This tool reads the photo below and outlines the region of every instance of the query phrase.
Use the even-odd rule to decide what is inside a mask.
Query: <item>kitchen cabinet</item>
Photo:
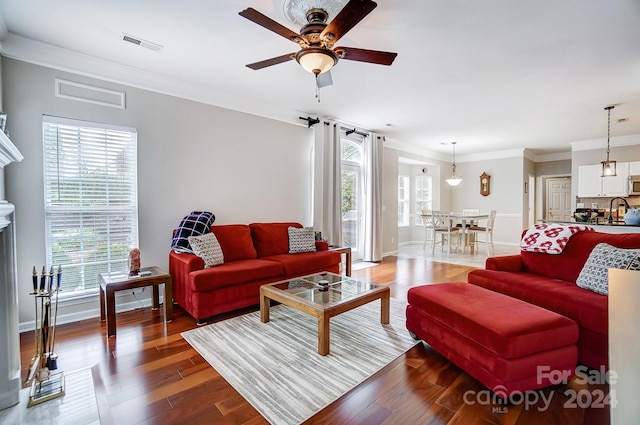
[[[601,164],[579,166],[578,181],[578,197],[615,197],[619,196],[624,197],[629,195],[629,163],[625,162],[623,163],[617,163],[617,175],[609,177],[601,177],[601,173],[602,169]]]
[[[629,175],[632,176],[640,176],[640,161],[636,161],[634,162],[630,162],[629,165]]]

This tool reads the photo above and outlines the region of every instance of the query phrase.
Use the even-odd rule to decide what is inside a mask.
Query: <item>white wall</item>
[[[482,213],[495,209],[497,213],[494,231],[494,239],[496,243],[518,244],[523,227],[524,168],[522,157],[515,157],[457,163],[457,174],[463,177],[463,181],[456,187],[452,188],[452,201],[451,210],[459,211],[465,208],[478,208]],[[490,185],[490,195],[484,197],[480,193],[480,176],[484,171],[491,176]]]
[[[398,239],[399,231],[397,223],[398,203],[397,177],[399,172],[399,158],[403,157],[424,164],[432,170],[434,209],[450,207],[450,191],[448,187],[443,188],[441,184],[444,180],[443,173],[447,168],[442,161],[417,153],[385,145],[384,152],[383,191],[383,243],[382,247],[383,255],[392,255],[398,252]],[[403,239],[412,239],[416,237],[416,227],[403,232]],[[409,173],[417,173],[414,167],[409,167]],[[398,142],[391,142],[388,144],[403,144]],[[423,240],[422,236],[416,240]]]
[[[138,132],[138,157],[139,223],[140,247],[143,265],[157,265],[167,270],[171,232],[183,216],[193,210],[210,210],[217,216],[216,224],[262,221],[297,221],[307,225],[312,225],[311,203],[313,130],[303,125],[298,126],[186,100],[72,74],[4,58],[2,64],[4,106],[9,116],[12,140],[25,157],[23,162],[6,168],[7,199],[16,205],[16,223],[20,310],[20,320],[23,330],[33,319],[33,306],[28,294],[32,267],[45,265],[45,239],[43,201],[42,114],[134,127]],[[126,92],[126,106],[124,110],[54,97],[54,77]],[[99,306],[97,296],[60,307],[59,316],[61,322],[97,315]]]

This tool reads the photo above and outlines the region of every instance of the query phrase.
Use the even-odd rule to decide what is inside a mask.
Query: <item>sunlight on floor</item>
[[[409,258],[422,259],[448,263],[455,264],[466,265],[479,268],[484,268],[485,262],[488,256],[486,248],[482,246],[473,253],[471,253],[467,250],[464,254],[462,252],[458,253],[453,248],[451,253],[443,252],[438,245],[433,256],[429,242],[423,250],[423,243],[411,243],[399,247],[398,254],[398,258]],[[494,251],[492,256],[511,255],[517,254],[521,251],[518,246],[494,244]]]

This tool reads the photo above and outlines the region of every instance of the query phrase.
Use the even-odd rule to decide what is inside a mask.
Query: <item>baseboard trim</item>
[[[61,325],[100,317],[100,310],[99,305],[95,308],[93,308],[65,314],[58,314],[57,325]],[[116,302],[116,313],[135,310],[135,309],[151,307],[151,298],[146,298],[139,301],[121,302]],[[19,333],[33,331],[35,328],[35,320],[19,323]],[[160,297],[160,302],[162,302],[162,297]]]

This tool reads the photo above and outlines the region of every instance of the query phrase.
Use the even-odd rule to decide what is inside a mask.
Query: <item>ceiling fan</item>
[[[313,8],[307,11],[306,16],[308,23],[302,27],[299,34],[291,30],[252,8],[247,8],[238,14],[296,43],[301,47],[299,51],[246,65],[250,68],[256,70],[289,61],[295,59],[307,71],[315,75],[318,87],[324,87],[332,84],[330,69],[341,59],[351,60],[384,65],[391,65],[396,57],[397,53],[347,47],[334,47],[335,43],[370,13],[377,5],[373,0],[350,0],[331,22],[327,24],[328,12],[321,8]]]

